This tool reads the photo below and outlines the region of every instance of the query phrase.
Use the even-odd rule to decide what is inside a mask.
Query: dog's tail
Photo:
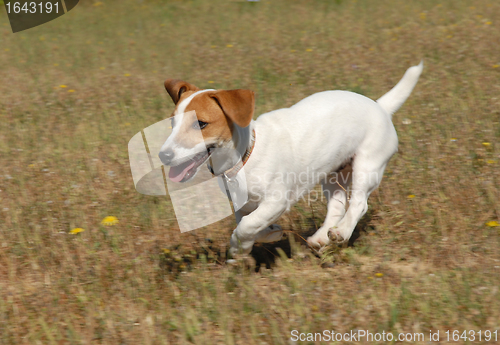
[[[416,84],[423,69],[423,59],[419,65],[411,67],[406,71],[402,79],[387,93],[377,100],[377,102],[391,117],[403,104],[411,93]]]

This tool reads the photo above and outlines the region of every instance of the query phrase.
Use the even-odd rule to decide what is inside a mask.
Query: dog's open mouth
[[[212,147],[210,147],[205,151],[196,155],[187,161],[176,166],[171,166],[169,172],[169,177],[171,181],[176,182],[186,182],[196,174],[198,167],[202,165],[210,156]]]

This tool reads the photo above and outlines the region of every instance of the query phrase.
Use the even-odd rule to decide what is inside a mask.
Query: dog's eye
[[[197,120],[199,121],[194,122],[192,126],[193,129],[200,129],[200,130],[204,128],[208,125],[208,123],[201,121]]]

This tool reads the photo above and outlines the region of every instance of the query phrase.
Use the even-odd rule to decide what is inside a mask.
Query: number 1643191
[[[14,14],[23,13],[39,14],[46,13],[59,13],[59,3],[55,2],[54,4],[50,2],[42,2],[38,3],[34,2],[6,2],[5,4],[8,13],[16,13]]]

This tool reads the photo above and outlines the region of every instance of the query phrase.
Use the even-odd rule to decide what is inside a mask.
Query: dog
[[[159,157],[163,164],[170,167],[169,178],[176,182],[187,182],[194,177],[205,162],[214,175],[245,180],[249,200],[235,213],[237,225],[230,238],[230,255],[249,254],[255,242],[273,242],[281,239],[283,230],[274,222],[295,203],[320,183],[327,202],[327,214],[323,224],[314,235],[306,239],[309,245],[319,249],[331,243],[344,243],[349,240],[357,223],[368,209],[367,199],[380,183],[386,166],[398,149],[398,137],[392,121],[392,116],[408,98],[416,84],[423,69],[423,60],[419,65],[410,67],[396,86],[376,101],[359,94],[347,91],[325,91],[314,94],[289,107],[272,111],[261,115],[254,121],[255,96],[252,91],[243,89],[229,90],[202,89],[182,80],[169,79],[163,84],[175,105],[172,133],[160,149]],[[239,154],[229,154],[214,167],[213,160],[217,149],[233,150]],[[203,138],[194,134],[201,131]]]

